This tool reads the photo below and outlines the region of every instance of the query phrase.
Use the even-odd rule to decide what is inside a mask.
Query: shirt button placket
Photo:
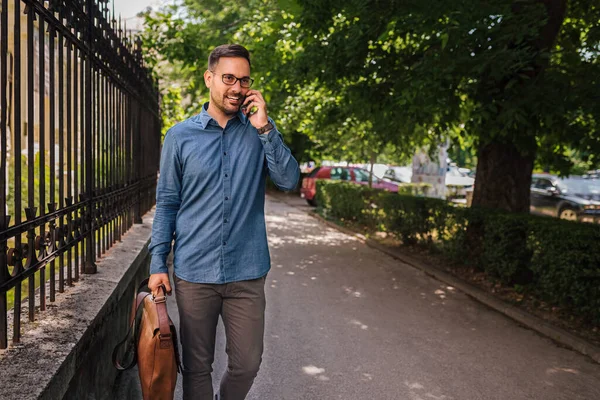
[[[230,232],[230,228],[231,200],[231,179],[229,141],[229,135],[227,130],[223,130],[222,139],[222,169],[223,191],[223,212],[222,235],[222,243],[223,249],[222,253],[223,257],[222,263],[223,271],[223,275],[226,280],[227,276],[226,272],[228,263],[226,248]]]

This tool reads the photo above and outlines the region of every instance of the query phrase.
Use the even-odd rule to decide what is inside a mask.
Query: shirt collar
[[[210,102],[206,102],[202,107],[200,114],[197,115],[197,120],[201,126],[202,129],[206,129],[210,121],[213,120],[215,124],[219,125],[209,114],[207,110]],[[245,125],[247,121],[247,117],[243,113],[242,111],[239,111],[234,118],[238,118],[243,125]]]

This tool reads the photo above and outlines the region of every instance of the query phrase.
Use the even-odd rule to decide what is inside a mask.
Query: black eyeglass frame
[[[249,77],[245,77],[239,78],[232,74],[218,74],[213,71],[209,71],[215,75],[221,75],[222,81],[225,85],[231,86],[235,85],[238,81],[240,82],[240,86],[244,88],[250,88],[254,82],[254,79],[253,79]],[[229,83],[225,82],[225,76],[233,77],[236,80],[232,83]],[[250,81],[248,86],[244,86],[242,82],[243,79],[247,79]]]

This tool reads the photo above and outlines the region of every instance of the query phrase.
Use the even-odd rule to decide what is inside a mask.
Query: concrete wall
[[[121,341],[128,331],[132,300],[139,283],[148,276],[149,264],[150,260],[146,245],[138,263],[132,266],[132,276],[123,279],[103,309],[79,343],[81,348],[77,352],[75,360],[76,367],[64,399],[112,399],[112,387],[117,377],[119,371],[112,367],[112,349]],[[54,399],[59,398],[48,391],[39,398],[43,399]]]
[[[130,312],[136,289],[140,281],[148,276],[149,257],[148,250],[153,212],[144,216],[143,224],[136,225],[98,261],[98,274],[84,275],[74,286],[66,288],[65,292],[57,295],[57,301],[46,311],[37,315],[35,322],[24,324],[22,342],[0,352],[0,398],[31,399],[112,399],[112,387],[119,372],[112,365],[111,356],[113,348],[127,332]]]

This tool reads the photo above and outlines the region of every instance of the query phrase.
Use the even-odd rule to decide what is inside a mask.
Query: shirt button
[[[229,197],[225,197],[225,200],[229,200]]]
[[[228,176],[228,174],[225,174],[226,179]]]
[[[223,243],[223,247],[224,246],[228,243],[224,241]]]
[[[228,221],[228,219],[224,219],[224,223],[227,223]]]
[[[224,152],[225,157],[227,154],[227,152]]]

